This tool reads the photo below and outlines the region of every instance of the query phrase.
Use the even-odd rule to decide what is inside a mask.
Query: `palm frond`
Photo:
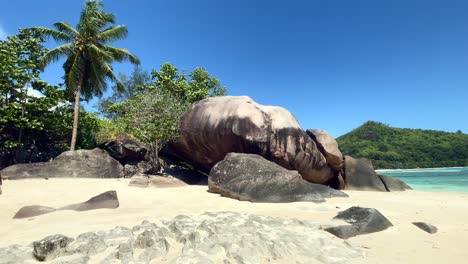
[[[93,61],[94,60],[102,60],[107,63],[111,63],[114,59],[114,57],[113,53],[105,49],[102,49],[95,45],[96,44],[91,44],[89,47],[88,51],[91,53]]]
[[[115,60],[121,62],[125,60],[127,60],[134,64],[140,64],[140,61],[137,56],[134,55],[130,53],[127,49],[112,47],[107,45],[103,45],[102,49],[106,50],[112,53]]]
[[[54,26],[58,31],[66,33],[70,35],[76,36],[80,35],[80,33],[70,25],[68,23],[64,22],[56,22],[58,23],[54,23]]]
[[[116,84],[117,91],[121,92],[125,90],[124,86],[123,85],[117,77],[114,72],[110,65],[106,63],[106,64],[99,65],[102,67],[105,72],[105,74],[108,79]]]
[[[60,58],[68,56],[72,56],[74,52],[73,45],[72,43],[68,43],[63,45],[62,45],[50,50],[46,53],[42,59],[41,63],[41,67],[42,69],[47,65],[52,62],[57,62]]]
[[[72,88],[72,87],[75,89],[79,88],[77,86],[81,84],[83,79],[84,71],[84,59],[82,58],[82,54],[78,53],[75,53],[72,57],[72,62],[66,76],[66,81],[68,88]]]
[[[48,38],[52,37],[55,41],[60,42],[71,42],[74,38],[74,36],[65,32],[63,32],[56,30],[43,27],[31,27],[33,28],[29,28],[32,32],[36,33],[46,38]]]
[[[108,28],[105,30],[97,34],[96,39],[103,42],[108,42],[123,39],[128,36],[128,31],[125,25],[119,25],[119,26],[115,26]]]
[[[111,24],[115,23],[115,15],[113,14],[102,11],[103,3],[99,0],[94,0],[92,1],[87,1],[81,13],[80,19],[77,27],[78,31],[79,31],[86,35],[94,35],[98,33],[104,26],[110,23]]]

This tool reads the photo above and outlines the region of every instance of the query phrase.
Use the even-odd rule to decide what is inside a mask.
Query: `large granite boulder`
[[[370,160],[369,159],[361,158],[357,159],[349,156],[345,156],[345,189],[350,190],[373,191],[387,191],[385,186],[381,179],[375,171]]]
[[[306,132],[314,141],[321,152],[325,157],[330,167],[337,171],[341,171],[343,167],[343,156],[341,152],[338,147],[338,143],[336,141],[327,131],[319,129],[308,129]]]
[[[300,126],[297,120],[289,111],[280,107],[260,105],[247,96],[222,96],[207,98],[196,103],[181,118],[179,127],[181,135],[177,141],[171,145],[172,153],[193,164],[202,171],[207,172],[218,162],[222,160],[229,152],[258,154],[269,160],[274,162],[287,169],[298,171],[305,180],[315,183],[327,184],[336,176],[328,164],[326,159],[315,143]]]
[[[236,199],[254,202],[285,202],[304,201],[323,202],[324,198],[337,197],[346,197],[347,195],[340,191],[334,189],[327,186],[311,183],[303,179],[297,171],[290,171],[258,155],[253,154],[233,153],[229,153],[224,160],[217,163],[212,169],[209,175],[208,184],[210,192],[218,193],[224,196]]]
[[[122,173],[123,167],[119,162],[98,148],[91,150],[84,150],[68,151],[61,154],[55,159],[50,162],[41,163],[19,164],[10,166],[0,171],[0,175],[8,180],[31,178],[115,178],[122,177]]]

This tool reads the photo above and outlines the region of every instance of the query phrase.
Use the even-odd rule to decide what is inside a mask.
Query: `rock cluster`
[[[398,179],[383,175],[379,175],[374,169],[372,163],[369,159],[363,158],[357,159],[349,156],[345,156],[345,163],[344,167],[345,171],[345,189],[349,190],[372,191],[403,191],[411,188],[402,181]]]
[[[180,137],[171,147],[173,153],[193,164],[201,170],[208,173],[213,166],[231,152],[257,154],[287,169],[298,171],[305,180],[315,183],[327,184],[336,176],[332,168],[328,166],[326,158],[319,150],[316,144],[301,127],[294,116],[287,110],[280,107],[260,105],[247,96],[221,96],[208,98],[195,103],[181,118],[179,126]]]
[[[169,221],[164,221],[159,225],[145,221],[133,228],[117,227],[110,230],[93,233],[85,233],[80,235],[75,239],[60,235],[49,236],[28,246],[15,245],[0,249],[0,263],[34,263],[34,259],[51,261],[48,263],[151,263],[159,263],[163,260],[167,263],[259,263],[275,261],[281,261],[285,263],[309,263],[313,262],[332,263],[345,263],[351,258],[361,256],[360,252],[352,247],[347,243],[322,230],[319,224],[308,221],[303,221],[292,219],[283,219],[231,212],[204,213],[197,217],[192,217],[180,215]]]

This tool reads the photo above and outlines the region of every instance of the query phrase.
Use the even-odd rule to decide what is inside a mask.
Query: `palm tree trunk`
[[[74,113],[74,117],[72,135],[70,147],[70,150],[73,151],[75,150],[76,141],[77,135],[78,121],[79,117],[80,99],[81,88],[81,84],[79,85],[78,85],[76,90],[75,93]]]

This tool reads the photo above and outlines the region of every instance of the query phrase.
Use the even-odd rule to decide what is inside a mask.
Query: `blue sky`
[[[164,62],[171,62],[181,69],[189,71],[198,66],[206,68],[210,74],[220,79],[232,95],[248,95],[261,104],[282,106],[293,112],[304,128],[323,128],[337,137],[369,120],[374,120],[398,127],[468,132],[468,1],[456,0],[433,1],[405,0],[380,1],[370,0],[292,0],[288,1],[240,0],[225,1],[213,0],[186,1],[178,0],[165,1],[147,0],[104,0],[105,10],[117,14],[117,24],[126,24],[129,30],[129,38],[114,44],[128,49],[139,56],[145,69],[158,68]],[[14,34],[19,27],[40,26],[51,27],[54,22],[66,21],[75,26],[83,0],[43,0],[39,1],[21,0],[0,0],[0,34]],[[63,74],[59,63],[47,68],[42,77],[50,82],[58,83]],[[115,64],[115,71],[130,73],[133,67],[126,64]]]

